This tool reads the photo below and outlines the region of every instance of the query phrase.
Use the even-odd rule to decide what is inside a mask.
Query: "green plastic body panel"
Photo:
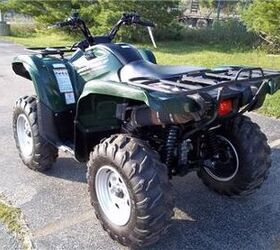
[[[53,69],[53,64],[64,64],[67,70],[70,77],[76,100],[77,100],[82,92],[84,82],[78,80],[78,77],[75,71],[69,62],[65,59],[61,59],[54,57],[43,57],[40,55],[23,55],[15,58],[13,62],[13,67],[22,64],[24,68],[28,73],[30,77],[33,82],[37,97],[43,103],[51,110],[55,112],[60,112],[69,109],[70,105],[66,105],[64,94],[60,93],[56,78]]]
[[[77,108],[77,114],[76,119],[86,128],[94,128],[95,131],[104,131],[114,129],[119,129],[121,125],[120,121],[116,118],[117,104],[133,101],[143,102],[152,109],[156,111],[170,113],[175,113],[177,114],[189,112],[197,112],[200,108],[196,102],[189,97],[183,96],[168,95],[163,93],[146,91],[141,89],[130,86],[125,83],[97,80],[93,80],[85,84],[84,90],[78,101]],[[102,96],[99,99],[98,96]]]
[[[114,131],[118,131],[121,127],[122,122],[117,116],[118,105],[129,102],[142,103],[157,111],[171,113],[176,113],[195,112],[199,110],[198,105],[191,97],[170,95],[163,93],[144,90],[140,88],[134,87],[120,81],[118,72],[124,66],[116,55],[109,53],[100,46],[96,45],[85,52],[77,51],[69,59],[52,56],[32,55],[25,55],[19,56],[14,59],[13,66],[14,71],[18,74],[33,81],[34,87],[39,101],[45,105],[51,112],[53,116],[60,117],[70,111],[76,110],[72,125],[74,132],[73,142],[76,158],[81,161],[87,160],[88,154],[94,144],[99,142],[99,136],[106,136]],[[64,94],[60,92],[59,87],[54,71],[54,64],[63,64],[67,70],[71,81],[75,98],[75,103],[67,106]],[[146,49],[138,49],[144,60],[156,63],[155,57],[152,52]],[[45,130],[46,136],[53,144],[61,143],[50,138]],[[57,123],[53,126],[58,130],[61,123]],[[90,56],[91,50],[96,56]],[[69,126],[65,124],[63,126]]]
[[[152,109],[160,112],[175,113],[197,112],[200,108],[196,102],[189,97],[184,96],[168,95],[163,93],[146,91],[142,89],[130,86],[125,83],[110,81],[104,81],[97,79],[88,82],[85,86],[82,94],[77,103],[75,139],[75,156],[80,161],[86,161],[92,146],[99,142],[99,140],[121,130],[122,120],[117,116],[118,110],[118,104],[122,104],[134,102],[138,105],[142,103],[147,105]],[[84,131],[88,131],[86,135]]]
[[[148,49],[144,48],[142,48],[138,49],[138,50],[143,58],[144,59],[151,62],[155,64],[157,63],[156,60],[156,58],[152,51]]]
[[[104,81],[109,80],[119,81],[118,72],[123,65],[121,63],[116,56],[111,53],[107,50],[101,46],[97,45],[87,49],[85,53],[78,59],[72,62],[72,64],[80,78],[82,82],[87,82],[94,79],[103,79]]]
[[[142,89],[127,85],[126,83],[107,81],[97,80],[93,80],[85,84],[84,90],[78,102],[78,107],[80,101],[84,99],[91,94],[99,94],[109,96],[119,97],[127,99],[135,100],[144,102],[148,106],[157,111],[164,111],[168,113],[174,113],[197,112],[199,108],[195,101],[191,98],[186,96],[173,95],[169,95],[164,93],[147,91]]]
[[[267,91],[267,94],[268,92],[271,96],[272,95],[277,91],[280,89],[280,77],[276,78],[275,78],[269,81],[268,86],[269,87]]]
[[[82,63],[76,64],[77,60],[82,60],[83,55],[78,55],[78,59],[71,64],[69,60],[48,56],[44,57],[40,55],[22,56],[17,56],[12,64],[22,64],[28,73],[34,85],[38,99],[54,112],[59,112],[64,111],[76,105],[66,105],[64,94],[59,92],[58,84],[53,69],[53,64],[64,64],[68,71],[74,91],[77,105],[76,119],[84,122],[86,127],[97,124],[96,130],[119,127],[119,122],[117,122],[115,117],[116,103],[120,103],[125,102],[125,99],[140,101],[157,111],[164,111],[170,113],[194,112],[198,110],[197,104],[190,97],[171,96],[163,93],[146,91],[139,88],[133,87],[119,81],[117,73],[122,66],[119,60],[113,55],[96,46],[91,49],[96,53],[104,54],[99,58],[94,58],[89,67],[85,67]],[[155,63],[154,56],[150,50],[144,49],[140,49],[139,51],[145,60],[150,60]],[[87,103],[101,111],[99,112],[94,112],[90,116],[85,110],[84,105],[80,107],[80,102]],[[93,99],[88,97],[93,95],[102,95],[104,98],[94,98],[94,104],[92,104]],[[112,102],[111,102],[103,96],[111,96]],[[95,122],[88,123],[89,117]],[[102,112],[103,116],[98,114]],[[103,106],[103,110],[99,109]],[[88,117],[88,119],[83,118]]]
[[[115,56],[104,49],[100,46],[94,46],[88,50],[87,50],[85,54],[90,55],[92,50],[95,54],[99,54],[102,56],[90,60],[90,66],[81,64],[81,62],[77,67],[77,62],[82,58],[84,54],[82,51],[77,51],[75,61],[66,59],[58,58],[53,56],[31,55],[22,55],[15,58],[12,65],[22,64],[23,68],[27,71],[30,78],[33,82],[37,97],[42,102],[54,112],[60,112],[69,109],[70,105],[66,105],[64,94],[59,92],[58,84],[53,69],[53,64],[64,64],[67,69],[72,85],[74,92],[76,101],[78,100],[82,93],[84,85],[88,82],[95,79],[100,79],[103,81],[112,81],[119,82],[118,72],[123,65],[120,62]],[[140,54],[143,56],[143,59],[156,63],[155,58],[152,52],[147,49],[139,49]],[[101,91],[102,87],[98,86],[99,90],[95,94],[104,92],[108,95],[110,95],[110,90]],[[113,92],[118,92],[114,84],[112,92],[115,97],[117,95]],[[119,83],[120,92],[122,92],[122,85]],[[86,94],[90,91],[87,87]],[[131,96],[131,100],[135,97]]]

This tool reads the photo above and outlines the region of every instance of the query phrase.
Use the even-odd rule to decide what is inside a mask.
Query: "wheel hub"
[[[25,157],[29,157],[32,155],[33,149],[33,141],[31,127],[27,118],[25,114],[20,114],[17,119],[17,133],[18,141],[21,152]]]
[[[215,180],[225,182],[230,180],[234,178],[238,171],[239,167],[239,158],[236,150],[232,143],[227,139],[221,135],[217,135],[217,143],[219,146],[219,150],[218,154],[209,159],[204,160],[204,168],[207,173]]]
[[[95,178],[95,188],[99,204],[102,210],[109,220],[113,223],[119,226],[125,225],[129,220],[131,212],[131,202],[129,193],[127,187],[120,174],[113,167],[109,166],[102,166],[98,171]]]

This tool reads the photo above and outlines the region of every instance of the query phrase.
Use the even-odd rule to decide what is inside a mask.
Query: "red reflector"
[[[227,100],[223,100],[219,103],[218,112],[219,116],[224,116],[228,114],[232,111],[232,100],[228,99]]]

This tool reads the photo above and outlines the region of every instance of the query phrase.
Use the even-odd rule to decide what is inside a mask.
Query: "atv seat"
[[[170,78],[195,71],[203,70],[206,68],[189,66],[157,65],[145,60],[138,60],[127,64],[121,69],[120,74],[120,79],[122,82],[126,82],[134,78],[143,77],[159,79],[166,79]]]

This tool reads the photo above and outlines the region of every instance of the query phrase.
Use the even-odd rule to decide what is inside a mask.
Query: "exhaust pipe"
[[[129,125],[134,128],[146,126],[159,125],[179,124],[183,124],[189,122],[189,121],[194,120],[194,116],[191,113],[175,114],[163,112],[158,112],[153,110],[146,106],[139,106],[141,107],[136,107],[131,109],[130,120]]]

